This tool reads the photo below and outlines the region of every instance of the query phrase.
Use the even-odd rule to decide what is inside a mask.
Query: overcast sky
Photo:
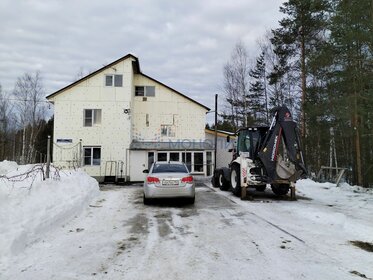
[[[278,27],[278,21],[281,17],[279,7],[283,1],[279,0],[192,0],[185,1],[173,0],[118,0],[114,1],[90,0],[47,0],[0,0],[0,83],[5,91],[11,91],[17,78],[25,73],[40,70],[43,78],[46,94],[50,94],[72,82],[81,68],[86,73],[97,69],[129,53],[136,55],[139,59],[142,72],[162,82],[209,107],[214,108],[214,93],[221,93],[223,65],[228,61],[234,45],[240,40],[245,43],[253,59],[258,54],[257,40],[263,36],[267,30]]]

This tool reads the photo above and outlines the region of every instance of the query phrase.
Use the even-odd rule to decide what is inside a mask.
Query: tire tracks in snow
[[[348,273],[352,270],[349,268],[338,259],[336,257],[332,256],[325,252],[321,251],[316,248],[311,244],[309,244],[304,240],[295,234],[287,230],[281,226],[270,221],[263,217],[248,209],[247,208],[247,204],[251,202],[249,201],[240,200],[240,198],[231,196],[231,193],[216,190],[212,187],[208,185],[205,186],[213,191],[213,192],[226,198],[234,204],[245,208],[245,213],[249,214],[259,220],[269,225],[277,230],[282,232],[288,236],[298,241],[301,245],[305,247],[309,250],[313,252],[330,260],[336,267],[340,271],[344,273]],[[259,245],[253,241],[253,242],[259,249]],[[231,216],[236,216],[231,214],[230,212]],[[237,210],[232,210],[235,211]]]
[[[278,225],[275,224],[260,216],[253,212],[249,210],[246,210],[247,212],[248,213],[263,221],[290,236],[302,243],[306,244],[306,242],[302,239],[291,233]],[[242,203],[238,203],[234,200],[228,196],[224,195],[223,196],[225,197],[233,203],[237,205],[244,206],[240,204]],[[211,187],[207,185],[205,186],[207,187],[219,195],[220,195],[220,191],[219,193],[214,189]]]

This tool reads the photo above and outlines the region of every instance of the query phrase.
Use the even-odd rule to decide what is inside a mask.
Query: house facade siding
[[[133,96],[133,117],[132,130],[134,134],[132,139],[142,141],[162,141],[190,139],[204,139],[205,116],[207,111],[206,109],[175,93],[171,90],[161,85],[145,76],[139,75],[135,75],[134,80],[134,87],[139,86],[155,86],[155,97],[147,97],[145,102],[144,97],[138,96]],[[161,136],[161,127],[162,125],[171,127],[172,132],[172,136]]]
[[[211,160],[212,147],[208,145],[202,150],[197,150],[189,143],[199,143],[205,141],[205,114],[209,109],[161,83],[143,74],[133,66],[139,63],[136,57],[130,55],[111,64],[47,97],[54,105],[55,112],[54,123],[54,137],[53,160],[55,165],[63,167],[81,166],[87,173],[101,181],[107,176],[113,176],[132,181],[140,181],[144,179],[143,169],[148,168],[152,160],[169,160],[188,161],[193,173],[206,175],[206,162]],[[107,86],[107,76],[113,77],[118,75],[122,81],[118,86]],[[136,87],[150,88],[148,96],[136,96]],[[160,143],[164,144],[161,149],[152,147],[143,143]],[[135,149],[131,148],[131,143],[141,144]]]

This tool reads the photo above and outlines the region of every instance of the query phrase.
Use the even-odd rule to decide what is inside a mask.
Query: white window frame
[[[123,87],[123,76],[122,74],[106,74],[104,77],[104,85],[107,87]],[[122,85],[120,86],[115,86],[115,80],[116,76],[121,76],[122,78],[122,83],[121,83]],[[112,83],[111,85],[107,85],[106,82],[106,77],[107,77],[110,76],[112,77]]]
[[[102,122],[102,109],[84,109],[83,112],[83,126],[86,127],[91,127],[100,126]],[[91,111],[92,115],[92,123],[91,125],[87,125],[86,120],[87,120],[86,113],[87,111]],[[100,116],[98,119],[98,111]]]
[[[155,151],[157,150],[153,151],[154,153],[154,157],[155,161],[158,161],[158,153],[164,153],[168,156],[166,156],[166,160],[167,162],[170,161],[170,154],[173,153],[179,153],[179,162],[183,162],[183,155],[185,152],[185,160],[186,158],[186,153],[190,153],[191,157],[191,160],[190,165],[191,169],[188,171],[194,174],[206,174],[207,170],[206,165],[206,151],[195,151],[197,150],[191,151]],[[194,154],[197,153],[202,153],[203,155],[203,160],[202,162],[203,166],[203,170],[201,171],[196,171],[195,165]],[[208,151],[212,153],[212,157],[213,156],[213,152],[212,151]],[[187,164],[185,161],[185,165],[187,166]]]
[[[102,151],[101,146],[83,146],[83,165],[86,166],[100,166],[101,164],[102,155]],[[100,154],[99,163],[94,163],[94,160],[93,155],[94,155],[93,151],[94,149],[98,149],[100,150]],[[90,157],[89,155],[90,160],[90,164],[86,164],[86,160],[87,156],[86,157],[85,152],[86,150],[90,150]]]

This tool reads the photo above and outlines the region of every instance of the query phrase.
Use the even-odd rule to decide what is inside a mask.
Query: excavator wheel
[[[240,182],[241,184],[240,175],[240,167],[237,165],[233,165],[231,168],[231,190],[234,195],[240,197],[241,195],[241,187]]]
[[[220,170],[219,174],[218,172],[218,177],[217,184],[220,190],[225,191],[229,189],[229,181],[228,183],[226,179],[225,179],[223,170]]]
[[[211,181],[212,185],[214,188],[218,188],[219,187],[218,183],[218,179],[219,179],[216,173],[215,172],[217,171],[214,171],[214,175],[212,177]]]
[[[290,188],[290,185],[288,184],[271,184],[271,186],[273,193],[279,196],[282,196],[287,194]]]

